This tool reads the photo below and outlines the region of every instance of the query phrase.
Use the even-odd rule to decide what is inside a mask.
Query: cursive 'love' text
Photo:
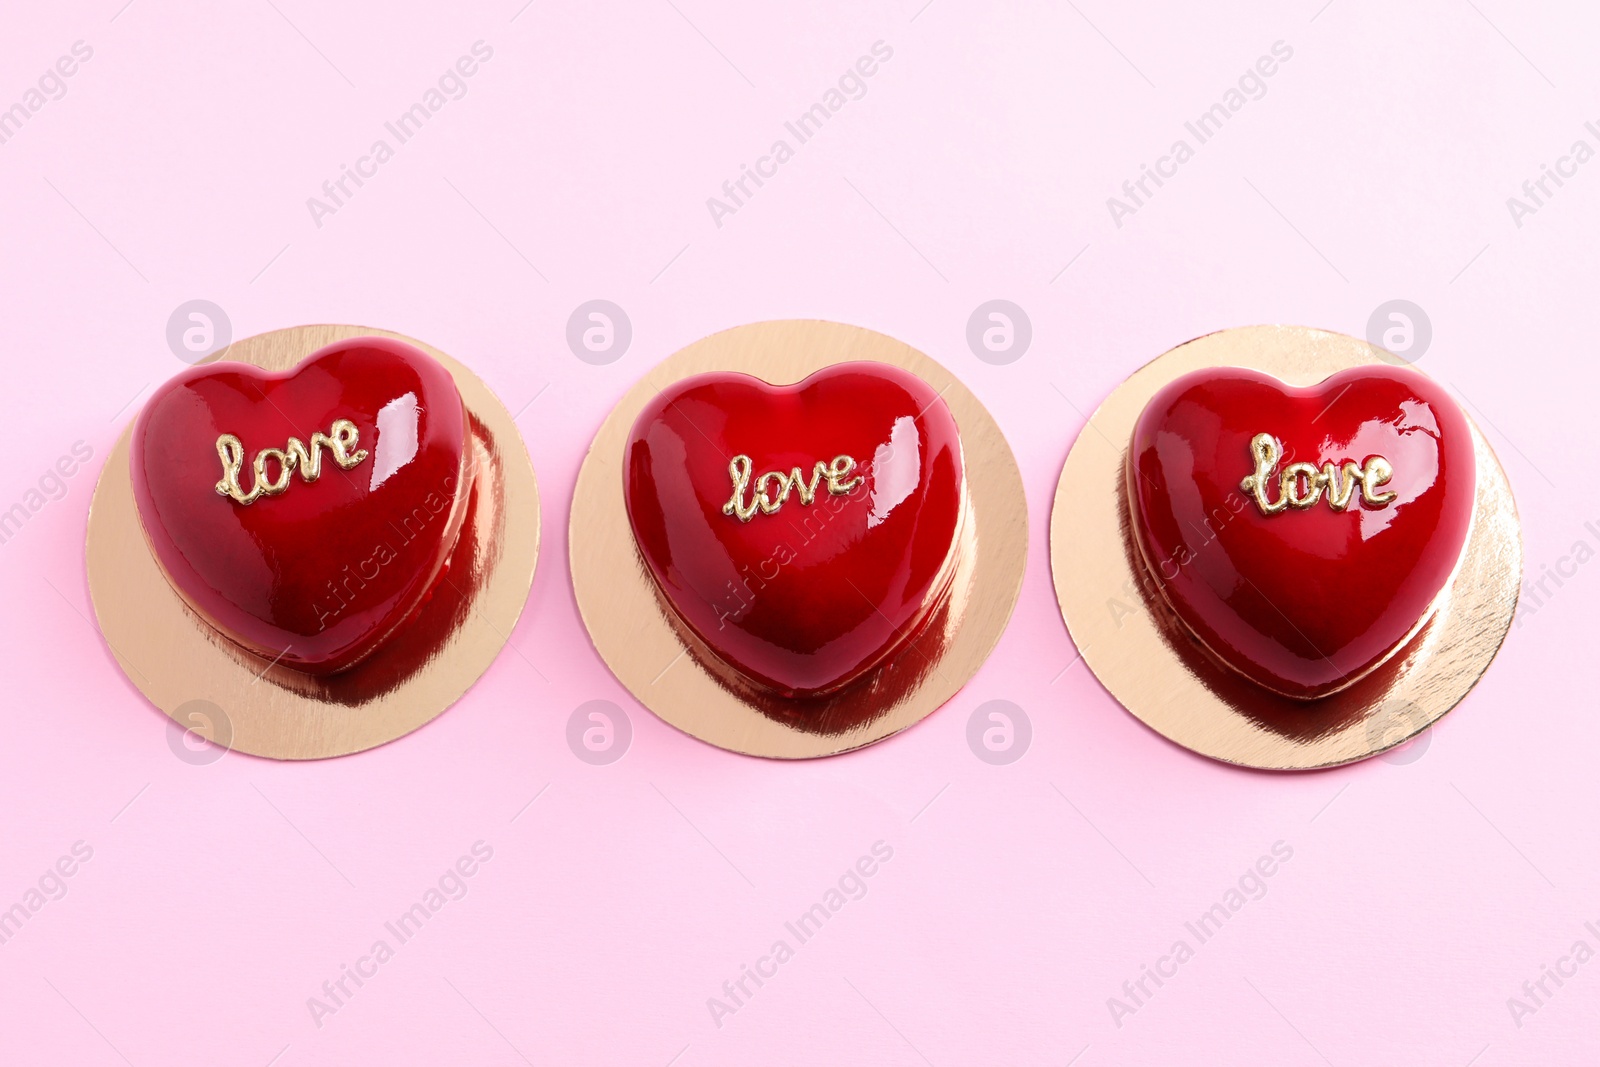
[[[1370,508],[1381,508],[1397,498],[1394,491],[1377,491],[1394,475],[1390,463],[1382,456],[1369,456],[1359,465],[1349,460],[1340,465],[1330,461],[1319,468],[1311,463],[1299,462],[1288,464],[1277,478],[1279,496],[1276,502],[1268,498],[1269,486],[1282,455],[1280,443],[1271,434],[1261,433],[1253,436],[1249,447],[1256,468],[1240,482],[1242,490],[1252,496],[1259,510],[1265,515],[1274,515],[1290,507],[1300,510],[1312,508],[1326,492],[1329,505],[1335,511],[1347,511],[1356,501],[1355,487],[1359,482],[1361,502]]]
[[[256,454],[251,465],[253,480],[248,493],[243,489],[240,479],[244,467],[245,449],[238,437],[224,433],[217,438],[216,449],[222,464],[223,476],[215,485],[215,491],[242,505],[249,505],[261,497],[282,494],[288,487],[293,473],[298,470],[303,481],[314,482],[321,476],[321,449],[326,446],[340,468],[348,471],[368,457],[368,450],[356,448],[359,432],[355,424],[346,418],[332,422],[329,434],[313,432],[309,446],[294,436],[289,438],[284,449],[264,448]],[[268,463],[276,463],[276,475],[268,477]]]
[[[824,480],[830,495],[845,495],[864,482],[863,476],[849,477],[857,462],[848,455],[835,456],[831,462],[816,462],[807,481],[798,465],[788,472],[768,471],[753,479],[754,463],[750,456],[740,454],[734,457],[728,466],[732,485],[732,496],[722,507],[724,514],[737,517],[741,522],[750,522],[757,512],[768,514],[777,512],[792,492],[796,492],[803,506],[812,504],[819,486]]]

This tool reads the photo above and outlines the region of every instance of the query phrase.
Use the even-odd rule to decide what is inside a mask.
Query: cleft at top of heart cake
[[[715,373],[686,378],[665,389],[640,413],[629,436],[623,474],[627,512],[640,553],[673,617],[738,676],[785,697],[829,694],[868,674],[914,638],[950,586],[966,504],[961,444],[954,418],[938,395],[919,377],[883,363],[856,362],[828,367],[793,385],[775,386],[747,374]]]
[[[307,673],[329,674],[349,668],[371,653],[418,608],[441,576],[459,533],[467,502],[467,414],[449,371],[423,352],[392,339],[369,337],[342,341],[314,353],[286,373],[271,373],[242,363],[216,362],[192,368],[158,388],[134,424],[131,452],[132,479],[140,522],[158,564],[183,601],[223,635],[255,655]]]
[[[1229,368],[1196,371],[1169,384],[1151,399],[1135,425],[1128,457],[1127,486],[1135,539],[1145,567],[1180,621],[1222,663],[1270,691],[1309,701],[1353,684],[1405,645],[1427,620],[1460,561],[1472,519],[1476,475],[1472,430],[1455,402],[1434,381],[1411,369],[1375,365],[1340,372],[1309,388],[1294,388],[1260,372]]]

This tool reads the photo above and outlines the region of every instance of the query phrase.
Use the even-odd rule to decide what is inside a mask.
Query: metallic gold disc
[[[1027,518],[1020,473],[1005,438],[982,404],[943,367],[906,344],[866,329],[821,321],[791,320],[744,325],[700,340],[661,362],[623,397],[600,428],[584,461],[574,493],[569,532],[570,562],[577,604],[596,648],[625,687],[661,719],[699,739],[731,751],[773,758],[812,758],[849,751],[881,740],[920,721],[950,699],[974,674],[998,641],[1016,602],[1025,565]],[[676,625],[637,549],[625,507],[622,472],[625,441],[639,412],[661,390],[685,377],[713,371],[744,372],[775,385],[792,384],[827,366],[854,361],[877,361],[917,374],[938,392],[956,419],[963,450],[970,507],[950,593],[922,631],[868,678],[827,697],[799,700],[764,695],[724,682],[713,653]]]
[[[320,348],[343,339],[370,336],[390,337],[422,349],[450,371],[469,414],[472,504],[450,561],[450,570],[418,613],[372,654],[347,671],[321,679],[276,665],[239,648],[188,608],[168,582],[148,547],[133,500],[129,455],[132,423],[119,439],[100,475],[91,505],[87,535],[88,582],[99,626],[112,653],[131,681],[155,706],[206,740],[250,754],[280,759],[317,759],[362,751],[403,736],[428,722],[456,701],[486,670],[507,640],[527,599],[537,558],[540,517],[535,473],[510,414],[477,376],[452,358],[425,343],[387,331],[339,324],[282,329],[236,342],[215,357],[285,371]]]
[[[1135,420],[1158,389],[1186,373],[1205,368],[1238,367],[1265,372],[1294,387],[1311,386],[1344,369],[1379,363],[1404,365],[1403,361],[1356,338],[1302,327],[1258,326],[1216,332],[1179,346],[1136,371],[1094,413],[1072,447],[1058,483],[1051,523],[1051,570],[1062,615],[1081,656],[1112,696],[1149,727],[1181,746],[1218,760],[1259,769],[1308,770],[1361,760],[1403,743],[1437,721],[1466,695],[1491,662],[1513,619],[1521,578],[1520,526],[1506,476],[1482,433],[1472,424],[1477,474],[1473,523],[1454,577],[1437,600],[1434,613],[1401,650],[1355,684],[1316,701],[1298,701],[1272,694],[1211,659],[1143,576],[1124,488],[1126,456]]]

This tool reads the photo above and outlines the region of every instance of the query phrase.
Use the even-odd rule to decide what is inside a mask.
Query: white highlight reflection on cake
[[[374,464],[368,492],[375,489],[414,458],[418,450],[419,407],[416,393],[408,392],[384,405],[376,416],[377,433],[374,449]]]
[[[878,445],[872,463],[872,485],[867,526],[871,529],[886,520],[894,508],[908,498],[915,490],[919,480],[921,463],[920,440],[913,416],[901,416],[895,420],[888,442]]]

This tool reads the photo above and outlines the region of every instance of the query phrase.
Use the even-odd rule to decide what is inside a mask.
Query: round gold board
[[[974,674],[997,642],[1015,605],[1025,565],[1027,518],[1020,473],[1005,438],[980,401],[943,367],[908,345],[871,330],[822,321],[792,320],[745,325],[704,338],[659,363],[619,401],[598,432],[582,465],[574,493],[569,532],[570,565],[577,604],[595,647],[622,684],[651,711],[676,728],[726,750],[773,758],[811,758],[836,754],[877,742],[920,721],[950,699]],[[660,390],[684,377],[715,371],[745,372],[774,385],[792,384],[829,365],[871,360],[909,370],[931,385],[949,407],[960,430],[969,503],[959,562],[948,597],[925,629],[864,680],[824,698],[794,700],[733,690],[719,680],[712,653],[674,624],[634,543],[623,497],[623,448],[638,413]]]
[[[129,453],[132,425],[122,434],[102,470],[91,505],[87,535],[87,566],[91,598],[105,642],[127,676],[152,703],[184,727],[223,747],[276,759],[318,759],[362,751],[404,736],[431,720],[457,700],[485,671],[507,641],[527,599],[537,557],[540,519],[535,473],[510,414],[479,378],[461,364],[428,344],[389,331],[344,325],[315,325],[274,331],[238,341],[213,357],[282,372],[331,342],[366,336],[392,337],[425,351],[450,371],[467,409],[471,436],[467,464],[473,478],[471,504],[450,563],[450,571],[419,612],[376,651],[348,671],[321,679],[277,665],[241,649],[191,611],[167,582],[142,533],[132,492]]]
[[[1259,769],[1310,770],[1361,760],[1403,743],[1438,720],[1464,697],[1491,662],[1513,619],[1521,578],[1522,555],[1518,517],[1506,477],[1483,434],[1472,424],[1476,466],[1476,496],[1471,529],[1455,574],[1436,602],[1434,614],[1397,653],[1357,683],[1309,703],[1272,694],[1215,662],[1197,643],[1144,576],[1132,535],[1123,475],[1135,419],[1158,389],[1182,375],[1204,368],[1241,367],[1268,373],[1290,386],[1307,387],[1347,368],[1379,363],[1406,365],[1399,359],[1356,338],[1302,327],[1256,326],[1211,333],[1165,353],[1130,376],[1098,408],[1073,444],[1058,482],[1050,531],[1053,580],[1064,620],[1082,658],[1113,697],[1149,727],[1184,748],[1221,761]]]

